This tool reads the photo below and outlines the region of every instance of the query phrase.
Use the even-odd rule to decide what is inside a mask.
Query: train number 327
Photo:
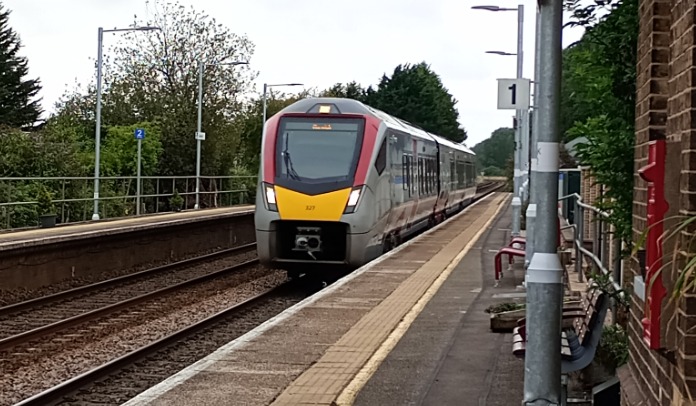
[[[315,205],[306,205],[306,206],[305,210],[307,211],[311,211],[315,210]]]

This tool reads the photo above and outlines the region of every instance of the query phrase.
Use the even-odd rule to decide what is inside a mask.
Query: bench
[[[561,346],[562,373],[566,374],[580,370],[588,366],[594,358],[600,340],[605,319],[609,304],[609,298],[607,293],[600,291],[595,283],[590,283],[587,291],[584,296],[582,306],[572,306],[564,307],[562,314],[563,326],[562,324]],[[520,358],[524,358],[527,339],[526,321],[522,319],[518,321],[518,326],[513,330],[513,343],[512,350],[514,355]]]
[[[500,249],[496,254],[494,259],[495,273],[495,279],[497,283],[503,275],[502,266],[502,255],[508,255],[508,269],[510,269],[510,265],[514,263],[514,257],[526,257],[526,237],[517,236],[512,238],[511,239],[507,246]],[[557,226],[559,241],[559,246],[562,245],[563,237],[561,231],[561,223],[560,218],[557,218]],[[513,248],[514,243],[515,244],[523,245],[523,248]]]

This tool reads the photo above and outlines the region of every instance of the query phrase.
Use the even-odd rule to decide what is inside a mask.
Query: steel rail
[[[195,278],[151,292],[84,313],[50,324],[22,333],[5,338],[0,340],[0,350],[2,350],[22,344],[45,336],[86,322],[111,313],[128,308],[140,303],[160,297],[168,293],[201,283],[254,264],[258,263],[258,258],[256,258],[230,267]]]
[[[69,395],[97,381],[165,348],[170,345],[183,340],[192,335],[220,322],[236,313],[254,305],[267,297],[277,294],[283,290],[288,289],[294,282],[290,281],[261,293],[234,305],[211,316],[161,339],[122,356],[71,379],[15,404],[15,406],[28,406],[52,404]]]
[[[126,275],[87,285],[24,301],[2,307],[0,307],[0,316],[3,316],[33,307],[47,304],[53,301],[62,300],[75,296],[91,292],[125,282],[160,272],[170,270],[177,267],[211,259],[221,256],[248,250],[256,246],[256,242],[222,250],[172,263],[167,264]]]

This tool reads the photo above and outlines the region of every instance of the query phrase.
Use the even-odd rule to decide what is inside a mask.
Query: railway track
[[[245,254],[254,254],[255,242],[237,247],[161,266],[31,300],[18,303],[0,308],[0,351],[79,325],[96,318],[128,308],[174,291],[219,277],[242,267],[256,263],[256,259],[244,258]],[[193,265],[224,259],[226,264],[218,265],[213,272],[205,266]],[[242,258],[242,264],[229,266],[230,262],[238,262]]]
[[[293,280],[268,290],[227,308],[207,318],[151,343],[18,403],[17,406],[64,404],[118,404],[126,401],[185,367],[211,353],[221,346],[251,330],[265,321],[314,293],[320,288],[318,284],[310,285],[308,290],[297,289],[302,280]]]
[[[312,292],[298,292],[294,285],[307,278],[300,278],[251,297],[196,322],[183,323],[177,331],[148,341],[136,349],[122,352],[118,356],[102,357],[100,366],[93,360],[89,369],[62,378],[57,385],[49,389],[47,383],[39,390],[27,391],[26,394],[39,393],[29,398],[22,397],[18,405],[83,404],[119,404],[211,353],[221,346],[252,329],[318,290],[318,284]],[[178,291],[207,283],[212,286],[211,281],[237,269],[255,264],[257,259],[250,259],[221,271],[210,272],[174,283],[162,275],[172,275],[171,271],[177,267],[188,266],[227,255],[252,252],[255,246],[253,242],[244,246],[155,268],[36,299],[0,308],[0,351],[0,370],[13,374],[4,365],[12,364],[14,355],[21,357],[33,352],[47,352],[62,348],[62,342],[74,346],[81,344],[73,342],[73,334],[66,334],[68,338],[48,340],[47,337],[73,327],[91,324],[90,329],[117,329],[139,317],[156,318],[150,313],[165,312],[157,307],[158,297],[172,315],[178,310],[172,296]],[[91,310],[82,309],[70,318],[40,323],[38,327],[10,335],[3,330],[6,320],[42,309],[54,309],[81,301],[88,303],[97,297],[104,301]],[[505,183],[492,181],[477,185],[475,201],[501,188]],[[144,280],[157,280],[162,286],[144,293],[123,287],[136,285]],[[118,292],[130,292],[125,299]],[[84,328],[76,335],[87,335]],[[21,320],[16,318],[14,325],[19,325]],[[143,305],[154,302],[154,307]],[[17,354],[10,354],[9,347]],[[24,361],[25,366],[32,363]],[[26,345],[33,339],[32,345]]]

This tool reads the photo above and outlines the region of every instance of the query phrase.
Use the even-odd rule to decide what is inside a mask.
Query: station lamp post
[[[262,127],[262,140],[265,136],[265,127],[267,111],[267,93],[268,89],[274,87],[297,86],[303,86],[303,83],[292,83],[270,84],[264,83],[263,86],[262,105],[263,103],[262,112],[263,110]]]
[[[197,130],[195,135],[196,141],[196,177],[195,200],[194,210],[200,209],[200,178],[201,156],[201,141],[205,139],[205,135],[202,131],[202,110],[203,88],[203,82],[204,66],[218,66],[225,65],[229,66],[244,65],[248,65],[248,62],[241,61],[229,62],[222,62],[204,63],[200,57],[198,63],[198,101]]]
[[[514,161],[513,194],[512,209],[513,207],[512,235],[517,236],[520,232],[520,219],[521,203],[520,196],[522,180],[522,160],[523,150],[520,148],[523,141],[523,136],[528,138],[528,133],[523,133],[522,117],[525,111],[517,109],[516,114],[515,149],[513,156]],[[523,75],[523,36],[524,14],[524,5],[520,4],[517,8],[509,8],[490,5],[471,6],[475,10],[483,10],[496,12],[507,11],[516,11],[518,16],[517,53],[512,53],[497,51],[487,51],[487,53],[508,56],[516,55],[517,59],[516,79],[522,79]]]
[[[94,204],[92,220],[99,220],[99,188],[100,166],[100,140],[101,136],[100,132],[101,122],[101,94],[103,47],[103,34],[110,32],[141,31],[161,30],[161,28],[152,26],[144,26],[142,27],[119,28],[109,29],[103,29],[103,27],[98,27],[98,44],[97,67],[96,109],[95,145],[95,158],[94,181]]]

